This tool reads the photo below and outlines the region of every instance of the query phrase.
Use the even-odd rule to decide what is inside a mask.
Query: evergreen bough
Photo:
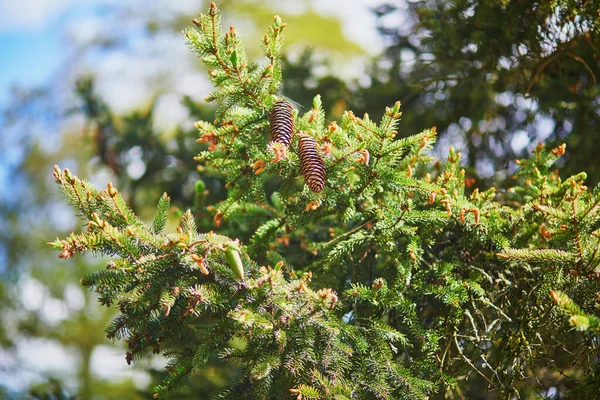
[[[57,166],[53,175],[67,200],[87,222],[88,231],[51,243],[66,260],[79,251],[112,257],[106,268],[82,279],[82,284],[95,290],[102,305],[117,307],[120,313],[107,329],[108,338],[126,341],[128,363],[138,359],[150,350],[169,358],[168,378],[154,390],[160,398],[216,358],[239,365],[239,373],[222,392],[220,398],[385,399],[421,399],[474,389],[518,396],[545,388],[536,375],[545,367],[562,373],[573,387],[579,375],[596,373],[600,268],[600,186],[590,191],[585,185],[585,172],[562,180],[553,165],[565,151],[564,145],[548,151],[540,144],[529,159],[520,160],[513,187],[504,192],[468,190],[460,154],[451,148],[446,161],[434,161],[427,153],[437,138],[435,129],[397,139],[400,102],[388,108],[379,124],[346,111],[341,121],[327,124],[319,95],[314,98],[312,109],[303,114],[293,111],[295,134],[289,148],[269,143],[269,112],[277,101],[282,78],[280,56],[285,25],[277,16],[262,41],[266,64],[250,63],[234,28],[222,36],[219,10],[213,4],[185,33],[189,47],[201,57],[216,88],[206,99],[218,103],[216,122],[198,121],[199,141],[211,145],[197,157],[205,177],[222,181],[228,189],[228,198],[208,208],[220,233],[197,231],[198,207],[183,213],[176,232],[164,233],[171,202],[166,194],[159,199],[155,220],[148,224],[136,216],[111,184],[102,191]],[[326,170],[325,190],[315,194],[303,182],[298,154],[298,135],[307,134],[315,139]],[[577,393],[593,393],[594,380],[582,380]],[[192,332],[197,341],[182,344],[178,339]]]

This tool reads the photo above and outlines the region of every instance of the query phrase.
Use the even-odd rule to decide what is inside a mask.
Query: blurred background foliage
[[[173,221],[180,209],[193,208],[204,231],[214,229],[209,205],[226,197],[221,182],[205,179],[204,190],[197,191],[196,183],[202,176],[193,158],[205,145],[196,143],[195,119],[212,119],[213,108],[202,100],[210,90],[199,61],[186,51],[180,32],[206,4],[198,2],[176,10],[160,2],[151,6],[141,3],[103,5],[99,10],[101,25],[69,39],[70,58],[44,87],[13,90],[0,116],[0,182],[5,188],[0,194],[0,397],[69,398],[148,398],[153,385],[161,379],[163,360],[151,357],[127,368],[121,346],[107,341],[103,331],[114,311],[101,308],[78,284],[78,278],[101,267],[103,260],[80,257],[61,263],[44,243],[79,228],[54,187],[50,171],[56,162],[103,187],[110,180],[122,191],[136,212],[148,218],[163,191],[173,198]],[[600,61],[600,5],[598,1],[527,2],[506,0],[353,1],[343,7],[370,8],[378,35],[369,50],[344,35],[343,14],[334,15],[316,12],[309,1],[267,2],[229,0],[219,2],[229,25],[236,26],[249,50],[257,55],[259,39],[275,13],[288,22],[283,94],[298,104],[297,108],[309,107],[313,95],[321,94],[330,119],[338,119],[346,108],[360,115],[366,112],[377,121],[386,107],[400,99],[404,113],[398,137],[407,136],[435,125],[441,136],[435,152],[445,154],[451,144],[462,152],[471,187],[502,186],[515,170],[514,158],[527,154],[539,141],[553,145],[566,141],[568,160],[562,172],[566,175],[585,170],[591,185],[600,182],[600,166],[593,157],[600,148]],[[233,372],[216,360],[175,397],[198,398],[222,386]]]

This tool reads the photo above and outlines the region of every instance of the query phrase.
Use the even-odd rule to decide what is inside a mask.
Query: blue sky
[[[10,87],[15,84],[28,87],[40,85],[47,81],[52,72],[57,70],[64,56],[64,47],[61,43],[61,31],[54,26],[49,26],[41,31],[15,30],[0,33],[0,71],[0,106],[4,106],[7,100]]]
[[[35,1],[19,4],[14,0],[0,0],[0,65],[0,107],[6,104],[11,86],[18,85],[25,87],[34,87],[45,84],[53,72],[57,70],[64,58],[66,49],[62,40],[61,18],[64,13],[60,6],[63,1],[58,0],[52,6],[51,2]]]
[[[30,0],[26,1],[12,0],[0,0],[0,108],[6,105],[9,98],[9,93],[12,87],[34,88],[45,85],[67,60],[74,47],[69,42],[67,35],[67,27],[78,19],[93,15],[101,15],[105,7],[110,6],[111,1],[94,0],[90,1],[78,0]]]

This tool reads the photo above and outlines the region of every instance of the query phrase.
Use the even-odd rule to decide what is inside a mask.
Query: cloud
[[[13,29],[27,29],[29,30],[42,29],[51,21],[67,9],[74,0],[32,0],[26,1],[4,0],[0,0],[0,31],[5,31]]]

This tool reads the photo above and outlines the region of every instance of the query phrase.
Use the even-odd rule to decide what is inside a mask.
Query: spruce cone
[[[314,138],[307,134],[303,133],[299,136],[298,149],[298,154],[301,165],[301,170],[305,180],[305,182],[313,192],[318,192],[322,191],[325,185],[325,178],[326,174],[323,160],[318,153]]]
[[[292,134],[294,127],[292,108],[291,104],[286,99],[280,99],[273,106],[270,116],[270,124],[271,142],[275,142],[280,143],[287,147],[289,147],[292,138]]]

